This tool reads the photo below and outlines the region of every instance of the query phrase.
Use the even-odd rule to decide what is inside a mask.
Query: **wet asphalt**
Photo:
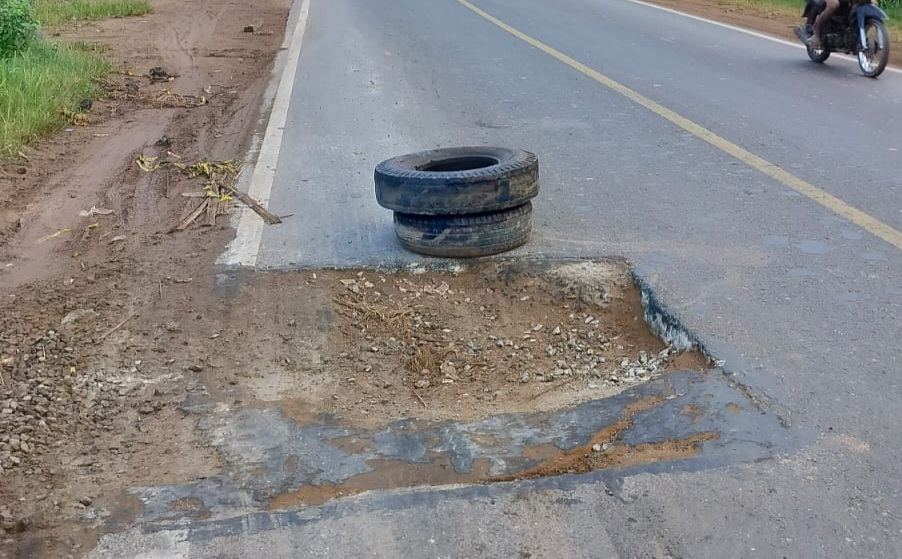
[[[675,377],[682,398],[741,403],[739,413],[707,412],[701,426],[684,426],[663,406],[625,435],[646,443],[709,427],[722,435],[695,459],[520,482],[375,491],[298,509],[266,510],[260,489],[294,490],[317,476],[339,482],[367,457],[339,455],[317,470],[289,479],[281,473],[279,452],[305,452],[256,435],[240,426],[278,425],[284,439],[322,445],[332,431],[324,424],[319,437],[301,437],[279,416],[243,420],[239,409],[223,424],[238,432],[210,441],[233,453],[221,477],[184,486],[134,489],[146,501],[142,527],[103,538],[95,557],[250,557],[474,557],[749,558],[902,557],[902,442],[898,428],[902,414],[902,251],[500,29],[453,0],[378,2],[366,0],[313,1],[269,208],[294,217],[264,233],[257,266],[276,269],[402,265],[422,260],[400,249],[391,230],[391,213],[375,205],[371,174],[376,162],[394,155],[442,146],[497,144],[529,149],[540,158],[542,190],[535,202],[533,239],[509,258],[627,258],[651,293],[724,365],[702,378]],[[478,0],[479,8],[895,228],[902,230],[902,75],[888,72],[878,80],[864,79],[853,62],[835,58],[820,66],[808,62],[803,50],[620,0]],[[258,462],[274,464],[269,482],[256,485],[236,446],[245,439],[257,442]],[[199,496],[207,508],[194,517],[167,509],[174,497]],[[496,448],[483,457],[518,467]],[[606,410],[576,424],[607,421]]]

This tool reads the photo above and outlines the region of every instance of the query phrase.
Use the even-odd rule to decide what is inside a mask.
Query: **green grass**
[[[797,15],[799,20],[805,5],[805,0],[727,0],[726,3],[736,5],[751,5],[765,7],[772,7],[778,9],[780,13],[785,13],[789,15]],[[897,40],[902,32],[902,0],[880,0],[879,5],[888,15],[887,27],[894,31]]]
[[[805,0],[747,0],[747,3],[770,6],[780,6],[795,9],[800,15],[805,5]],[[902,15],[902,0],[879,0],[879,6],[889,15],[891,19],[895,19]]]
[[[888,22],[889,26],[901,32],[902,32],[902,0],[885,0],[880,3],[881,8],[885,11],[890,18]]]
[[[8,59],[0,60],[0,159],[8,159],[15,156],[24,146],[39,137],[60,129],[66,123],[61,111],[77,111],[79,100],[95,97],[98,88],[93,79],[109,72],[109,63],[77,47],[38,41],[22,52]]]
[[[49,25],[58,24],[71,21],[88,20],[93,20],[141,15],[149,13],[153,10],[147,0],[33,0],[33,7],[36,17],[42,24]]]
[[[0,162],[15,157],[24,146],[41,137],[59,130],[67,123],[63,111],[76,111],[80,100],[96,96],[98,88],[93,79],[109,73],[109,64],[98,56],[104,51],[105,46],[84,42],[68,45],[39,41],[11,58],[0,59]],[[152,10],[147,0],[32,0],[34,14],[43,25],[52,25],[75,21],[104,19],[146,14]]]

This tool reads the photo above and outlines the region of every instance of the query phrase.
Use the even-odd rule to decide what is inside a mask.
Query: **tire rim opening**
[[[480,169],[496,165],[500,163],[498,159],[487,156],[465,156],[463,157],[451,158],[433,161],[417,167],[417,171],[432,172],[454,172]]]

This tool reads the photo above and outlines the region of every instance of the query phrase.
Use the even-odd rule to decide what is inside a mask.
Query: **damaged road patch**
[[[796,445],[777,417],[761,410],[719,369],[711,367],[697,344],[681,352],[652,335],[643,317],[650,312],[626,265],[616,262],[487,262],[471,268],[410,269],[393,273],[368,270],[322,270],[293,273],[222,276],[219,283],[220,306],[205,312],[222,320],[211,331],[172,330],[192,352],[205,356],[194,369],[199,380],[179,408],[197,424],[199,440],[221,457],[221,471],[182,483],[132,486],[130,493],[142,503],[136,523],[145,534],[179,530],[186,542],[239,531],[251,532],[331,514],[343,503],[385,494],[387,506],[400,506],[429,492],[540,483],[552,487],[617,479],[637,472],[703,469],[770,458]],[[671,319],[660,318],[673,333],[682,331]]]
[[[618,475],[658,468],[693,470],[764,459],[787,449],[787,432],[775,417],[760,412],[736,390],[719,370],[704,372],[675,372],[662,379],[633,388],[611,398],[589,402],[556,412],[505,414],[471,422],[408,420],[393,422],[379,429],[362,429],[342,424],[327,416],[302,426],[275,410],[243,410],[215,404],[188,404],[187,411],[202,416],[199,425],[205,439],[223,454],[223,473],[188,484],[132,489],[145,506],[139,519],[143,530],[150,532],[187,525],[200,534],[231,523],[230,519],[256,509],[255,516],[276,518],[281,510],[316,505],[365,492],[443,486],[480,485],[608,470]],[[686,406],[698,407],[697,413],[685,413]]]
[[[347,424],[373,428],[403,418],[472,420],[505,413],[552,410],[602,398],[677,370],[705,370],[708,361],[699,350],[678,351],[654,336],[644,322],[641,296],[625,263],[610,261],[516,262],[486,262],[470,268],[411,268],[397,272],[365,270],[324,270],[221,277],[221,307],[209,315],[221,316],[215,342],[199,334],[189,341],[214,367],[228,373],[203,375],[208,390],[240,399],[256,407],[274,407],[303,424],[320,413],[331,413]]]

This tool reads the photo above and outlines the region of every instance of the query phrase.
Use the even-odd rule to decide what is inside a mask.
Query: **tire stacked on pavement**
[[[521,246],[528,240],[531,230],[532,205],[530,201],[539,192],[539,177],[538,160],[535,154],[522,150],[497,147],[461,147],[439,149],[396,157],[382,162],[376,167],[374,175],[376,200],[381,206],[394,211],[394,229],[405,249],[425,255],[445,257],[475,257],[492,255]]]

